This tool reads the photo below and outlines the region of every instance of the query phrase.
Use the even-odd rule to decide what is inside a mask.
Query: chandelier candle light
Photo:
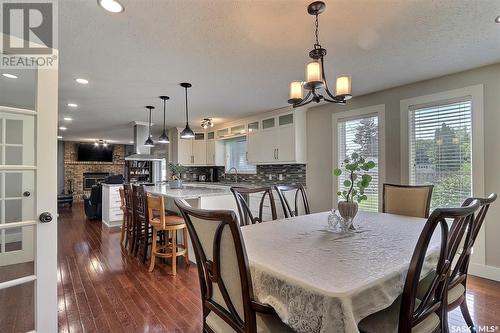
[[[149,147],[154,147],[154,141],[152,140],[151,129],[151,116],[152,110],[156,107],[152,106],[145,106],[145,108],[149,109],[149,113],[148,128],[148,137],[144,144],[144,146]]]
[[[326,8],[326,4],[321,1],[315,1],[309,5],[307,9],[309,14],[315,16],[315,43],[312,50],[309,53],[309,57],[313,60],[306,65],[305,77],[306,81],[292,81],[290,85],[290,93],[288,102],[295,107],[299,107],[314,102],[318,103],[323,100],[331,103],[344,104],[352,97],[351,92],[351,77],[346,75],[338,76],[336,82],[336,91],[335,95],[330,92],[324,70],[324,58],[328,52],[323,48],[319,42],[319,22],[318,17]],[[322,89],[326,92],[326,97],[318,92]],[[307,95],[303,98],[303,89],[308,90]]]
[[[194,138],[195,135],[189,125],[188,104],[188,88],[192,87],[193,86],[189,83],[180,83],[180,86],[184,88],[185,90],[185,100],[186,120],[186,125],[185,129],[181,132],[180,137],[183,139],[189,139]]]
[[[161,98],[163,102],[163,131],[158,140],[159,143],[169,144],[169,139],[166,130],[166,101],[169,100],[169,96],[159,96],[160,100]]]

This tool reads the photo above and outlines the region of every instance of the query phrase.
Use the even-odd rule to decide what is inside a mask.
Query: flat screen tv
[[[113,145],[106,145],[108,146],[89,144],[82,143],[78,144],[77,155],[78,161],[84,161],[105,162],[113,162]]]

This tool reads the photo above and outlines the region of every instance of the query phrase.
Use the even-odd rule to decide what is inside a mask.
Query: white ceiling
[[[214,117],[216,122],[225,121],[287,105],[288,84],[291,80],[303,78],[307,55],[313,44],[313,19],[305,10],[310,1],[294,0],[268,1],[228,0],[122,0],[126,11],[121,14],[111,14],[98,7],[96,1],[66,0],[59,2],[59,28],[60,68],[59,109],[60,119],[69,114],[74,119],[64,134],[65,139],[93,139],[98,138],[127,142],[132,139],[131,120],[147,120],[145,105],[152,104],[158,108],[153,118],[158,125],[161,121],[161,101],[156,97],[162,94],[171,96],[167,118],[168,125],[182,126],[184,121],[184,106],[183,91],[178,82],[191,81],[190,106],[193,124],[198,125],[202,117]],[[327,10],[320,17],[320,40],[329,53],[326,59],[326,74],[332,83],[336,75],[346,73],[352,75],[354,96],[443,75],[500,61],[500,24],[495,24],[494,19],[500,12],[500,1],[432,0],[327,0]],[[84,87],[72,81],[76,77],[86,77],[91,83]],[[0,92],[6,85],[19,84],[0,78]],[[69,101],[80,105],[76,111],[65,106]]]

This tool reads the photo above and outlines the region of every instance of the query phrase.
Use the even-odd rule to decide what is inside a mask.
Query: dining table
[[[382,213],[359,211],[354,220],[355,230],[348,233],[334,233],[327,227],[329,212],[325,212],[266,222],[245,226],[241,228],[250,268],[254,296],[258,301],[271,305],[284,323],[299,333],[325,332],[359,332],[357,325],[361,319],[390,306],[402,292],[410,261],[426,219]],[[422,271],[421,278],[436,266],[439,253],[440,233],[437,229],[431,240]]]

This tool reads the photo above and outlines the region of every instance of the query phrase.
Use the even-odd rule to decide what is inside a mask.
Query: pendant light
[[[146,106],[145,108],[149,109],[149,113],[148,128],[148,137],[144,144],[144,146],[149,147],[154,147],[154,141],[152,140],[151,129],[151,116],[152,110],[156,107],[152,106]]]
[[[169,98],[169,96],[159,96],[159,98],[163,100],[163,131],[158,140],[158,143],[162,143],[166,144],[170,142],[166,131],[166,102]]]
[[[183,139],[187,139],[194,138],[195,135],[189,125],[188,104],[188,88],[192,87],[193,86],[189,83],[180,83],[180,86],[184,88],[185,90],[185,99],[186,119],[186,125],[185,129],[181,132],[180,137]]]

